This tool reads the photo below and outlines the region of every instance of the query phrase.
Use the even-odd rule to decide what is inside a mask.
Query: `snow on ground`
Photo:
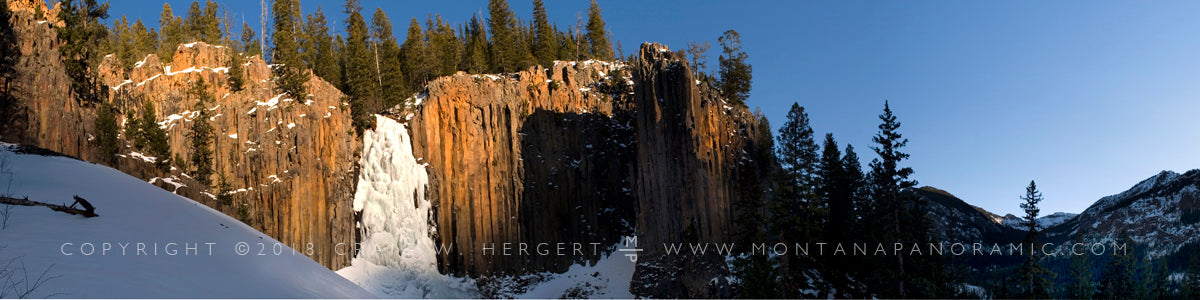
[[[145,155],[139,152],[130,152],[129,155],[137,159],[150,163],[156,163],[157,159],[156,157],[150,156]]]
[[[0,231],[0,261],[22,264],[34,279],[45,270],[52,278],[28,297],[110,298],[363,298],[371,294],[299,253],[286,246],[275,247],[277,241],[219,212],[191,200],[178,196],[113,169],[69,158],[17,154],[0,149],[0,156],[7,156],[12,176],[0,176],[5,182],[12,178],[11,189],[5,188],[1,193],[48,203],[71,203],[73,194],[83,197],[93,204],[99,217],[89,218],[52,211],[46,207],[12,206],[4,228]],[[238,255],[238,242],[247,242],[246,255]],[[260,245],[264,246],[264,255],[259,255]]]
[[[597,261],[596,265],[572,265],[567,272],[560,274],[546,274],[549,279],[532,287],[525,293],[516,295],[516,298],[534,298],[549,299],[574,298],[567,296],[569,292],[581,292],[588,293],[585,298],[618,298],[631,299],[636,297],[630,292],[630,286],[635,269],[636,263],[624,254],[627,252],[618,250],[634,247],[628,247],[623,243],[617,243],[615,251]],[[626,237],[620,240],[625,241]]]
[[[359,254],[352,261],[349,267],[339,270],[339,274],[381,297],[418,298],[475,298],[479,296],[473,280],[457,278],[440,274],[437,269],[437,248],[429,235],[432,230],[427,219],[431,205],[424,195],[429,175],[422,164],[418,164],[412,153],[412,145],[405,126],[391,119],[376,115],[376,129],[365,132],[359,179],[353,204],[354,210],[362,213],[363,240]]]

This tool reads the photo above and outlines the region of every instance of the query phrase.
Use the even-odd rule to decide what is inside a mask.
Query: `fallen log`
[[[62,205],[52,204],[28,200],[28,197],[22,198],[13,198],[4,196],[0,196],[0,203],[5,204],[27,206],[44,206],[53,210],[69,214],[80,215],[86,217],[97,217],[98,215],[94,213],[94,208],[89,203],[84,207],[90,209],[86,210],[82,210]],[[82,199],[76,196],[77,202]]]

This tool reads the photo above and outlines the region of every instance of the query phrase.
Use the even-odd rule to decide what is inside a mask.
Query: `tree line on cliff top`
[[[348,16],[341,23],[344,34],[332,31],[322,7],[304,16],[299,0],[278,0],[270,5],[270,17],[259,26],[233,22],[233,13],[213,0],[193,1],[183,16],[177,16],[170,4],[164,4],[157,25],[122,16],[106,26],[103,20],[108,18],[108,4],[89,0],[66,0],[59,16],[66,23],[59,33],[75,93],[82,102],[100,103],[105,93],[96,79],[96,67],[106,54],[114,54],[128,71],[148,53],[156,53],[163,64],[171,61],[177,45],[196,41],[224,45],[236,62],[230,64],[231,85],[237,91],[244,81],[240,68],[249,57],[259,55],[275,66],[277,88],[297,98],[307,96],[303,85],[310,75],[318,76],[335,85],[346,94],[352,109],[355,127],[360,131],[369,125],[369,114],[402,104],[431,79],[461,71],[472,73],[513,73],[535,65],[550,66],[554,60],[624,60],[613,48],[599,4],[591,0],[586,22],[582,18],[572,26],[561,26],[551,23],[542,0],[533,0],[532,21],[516,16],[505,0],[489,0],[487,16],[477,14],[461,23],[453,24],[437,15],[427,15],[423,22],[415,17],[410,19],[405,40],[399,42],[392,31],[392,20],[378,7],[368,21],[358,0],[346,0],[340,9]],[[736,32],[730,31],[720,38],[727,50],[722,57],[722,77],[729,78],[726,97],[739,104],[748,96],[750,70]],[[269,31],[265,36],[255,32],[255,27]]]

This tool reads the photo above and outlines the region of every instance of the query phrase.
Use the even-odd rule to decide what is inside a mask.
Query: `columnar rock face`
[[[660,44],[644,44],[640,51],[640,57],[633,67],[634,97],[637,108],[636,127],[637,140],[635,185],[638,206],[637,225],[638,241],[644,250],[640,256],[633,286],[635,294],[653,297],[731,297],[726,294],[708,294],[710,281],[723,281],[724,275],[728,274],[722,257],[710,252],[708,256],[692,255],[667,255],[661,245],[669,243],[726,243],[732,241],[734,216],[733,203],[741,197],[757,197],[758,193],[744,193],[752,188],[740,176],[763,176],[759,172],[770,169],[768,162],[754,160],[750,154],[759,152],[754,147],[761,144],[758,122],[745,106],[729,104],[703,83],[694,79],[682,53],[673,52]]]
[[[603,247],[615,243],[620,233],[629,231],[633,203],[629,178],[633,165],[632,157],[631,104],[627,93],[611,87],[607,82],[628,84],[628,79],[618,74],[623,66],[593,61],[581,62],[560,62],[548,70],[531,70],[502,76],[460,74],[431,81],[412,115],[401,116],[410,119],[415,151],[419,161],[429,164],[430,180],[429,196],[436,207],[437,241],[452,250],[439,257],[442,272],[473,276],[537,271],[565,271],[571,263],[597,259],[590,248],[582,255],[549,256],[543,255],[503,255],[503,243],[511,243],[515,254],[519,243],[527,244],[531,253],[540,244],[570,243]]]
[[[436,240],[449,251],[441,254],[439,261],[442,272],[475,277],[491,275],[565,270],[571,263],[592,259],[591,242],[603,248],[636,229],[642,253],[634,286],[636,294],[660,297],[707,297],[708,281],[729,274],[720,255],[668,257],[662,250],[661,243],[696,242],[718,243],[731,241],[734,213],[732,203],[740,197],[762,197],[741,179],[771,169],[767,162],[755,162],[748,153],[759,153],[758,121],[744,106],[728,104],[706,85],[694,80],[683,56],[654,43],[643,46],[641,59],[630,66],[596,62],[557,62],[554,67],[504,75],[454,75],[433,80],[410,112],[395,112],[392,116],[410,122],[416,159],[427,164],[431,185],[427,192],[435,206]],[[531,253],[538,244],[584,244],[585,255],[522,255],[519,246],[525,243]],[[503,255],[505,243],[510,243],[510,255]]]
[[[10,1],[9,5],[13,12],[12,20],[1,20],[11,24],[17,43],[15,47],[20,52],[15,67],[16,73],[9,91],[18,101],[0,112],[0,137],[9,142],[36,145],[79,158],[88,159],[94,156],[88,144],[94,117],[93,109],[75,101],[70,89],[70,80],[66,75],[63,60],[58,50],[60,42],[53,26],[54,22],[45,18],[36,18],[36,11],[47,11],[43,1]]]
[[[147,157],[146,151],[124,141],[116,160],[98,159],[93,144],[96,103],[79,103],[70,92],[70,82],[65,73],[53,18],[48,13],[37,19],[37,11],[47,11],[41,1],[9,1],[15,15],[11,20],[20,54],[11,88],[17,102],[0,112],[0,136],[4,141],[38,146],[85,160],[104,161],[116,168],[236,217],[241,216],[244,221],[332,269],[346,266],[353,253],[353,219],[351,206],[357,150],[360,146],[351,127],[348,106],[342,102],[342,93],[316,76],[305,84],[309,94],[296,99],[276,93],[269,66],[256,56],[244,64],[245,89],[231,92],[228,79],[231,52],[222,47],[196,43],[179,45],[171,66],[163,66],[153,53],[127,71],[114,56],[105,57],[97,68],[101,83],[107,86],[110,104],[115,107],[122,130],[128,123],[126,112],[140,117],[143,103],[149,100],[156,108],[156,123],[167,132],[171,155],[187,159],[192,150],[189,138],[192,121],[200,115],[196,105],[199,100],[187,92],[202,79],[212,97],[198,108],[207,111],[215,135],[212,186],[206,187],[190,176],[190,170],[173,169],[164,172],[152,164],[168,157]],[[215,186],[223,176],[233,189],[233,200],[227,203],[217,202]],[[92,199],[101,208],[103,199]],[[274,245],[261,245],[269,252]]]
[[[347,265],[353,249],[352,209],[353,175],[359,144],[351,127],[348,106],[342,102],[343,94],[330,84],[314,76],[305,84],[308,94],[304,97],[294,97],[276,92],[269,65],[256,56],[243,63],[245,85],[241,91],[232,91],[228,79],[231,50],[198,42],[178,46],[171,66],[163,66],[153,53],[137,64],[123,79],[120,71],[108,72],[104,70],[121,68],[111,56],[101,67],[101,74],[115,75],[101,79],[110,86],[114,105],[122,112],[131,111],[140,116],[143,101],[149,101],[155,105],[159,126],[167,130],[171,152],[187,160],[191,153],[191,124],[200,115],[197,106],[198,99],[188,91],[202,81],[213,98],[201,104],[214,130],[214,173],[208,191],[185,174],[164,174],[150,181],[168,189],[233,215],[246,214],[244,221],[330,268],[336,269]],[[215,186],[223,175],[234,194],[232,203],[219,203],[213,195]]]

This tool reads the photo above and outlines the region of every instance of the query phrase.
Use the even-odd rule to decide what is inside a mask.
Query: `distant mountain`
[[[926,204],[927,217],[931,219],[935,239],[954,242],[1006,242],[1020,237],[1023,232],[1001,224],[1002,217],[970,204],[948,192],[934,187],[927,186],[914,190],[916,195],[924,199]]]
[[[1163,171],[1142,181],[1123,192],[1101,198],[1080,214],[1058,212],[1038,218],[1038,222],[1046,231],[1042,241],[1062,245],[1068,242],[1081,233],[1087,241],[1107,243],[1114,240],[1124,231],[1138,244],[1134,247],[1138,254],[1156,258],[1172,255],[1188,244],[1200,245],[1200,169],[1181,174],[1169,171]],[[926,214],[933,222],[934,237],[943,241],[997,243],[1019,242],[1024,234],[1020,218],[1011,214],[1000,216],[970,204],[946,191],[927,186],[913,191],[927,201]]]
[[[1078,215],[1077,214],[1062,212],[1057,212],[1055,213],[1037,218],[1037,222],[1040,228],[1049,228],[1061,224]],[[1011,214],[1007,214],[1003,217],[998,219],[993,219],[993,220],[1005,226],[1019,230],[1026,230],[1023,218]]]
[[[1069,220],[1060,225],[1047,229],[1047,235],[1061,239],[1073,237],[1077,234],[1083,234],[1088,241],[1113,241],[1123,232],[1127,232],[1143,252],[1153,258],[1157,258],[1172,254],[1180,250],[1184,245],[1200,243],[1200,168],[1181,174],[1169,171],[1163,171],[1140,182],[1124,192],[1102,198],[1088,208],[1077,217]]]

